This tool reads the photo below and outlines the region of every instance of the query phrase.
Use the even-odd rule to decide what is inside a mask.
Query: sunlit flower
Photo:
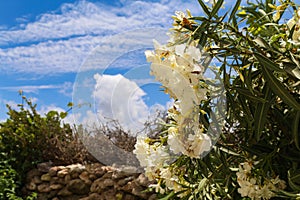
[[[160,183],[156,183],[158,184],[151,184],[147,187],[154,188],[156,193],[164,194],[165,193],[165,189],[161,187]]]
[[[269,199],[275,196],[274,190],[275,192],[279,189],[284,189],[279,185],[284,185],[285,183],[284,181],[280,180],[278,176],[274,179],[270,179],[264,178],[264,182],[260,184],[259,184],[258,180],[262,179],[262,177],[256,177],[253,173],[252,171],[256,162],[243,162],[245,163],[240,163],[239,167],[239,171],[236,173],[237,177],[237,181],[240,187],[238,190],[242,197],[248,197],[252,199]]]
[[[287,25],[289,29],[290,32],[293,28],[294,27],[293,35],[292,36],[292,40],[296,42],[300,42],[300,8],[296,13],[296,15],[290,19],[287,23]],[[289,32],[288,33],[289,35]]]
[[[138,136],[137,139],[137,141],[135,145],[135,150],[134,148],[133,152],[136,156],[139,161],[141,166],[146,167],[148,164],[148,156],[150,152],[150,148],[149,144],[145,142],[146,138],[142,136]]]

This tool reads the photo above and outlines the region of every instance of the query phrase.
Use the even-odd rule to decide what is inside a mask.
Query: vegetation
[[[74,163],[93,162],[97,162],[87,151],[79,139],[77,133],[72,131],[71,126],[62,122],[62,119],[68,114],[64,112],[60,113],[56,111],[50,111],[44,116],[42,116],[37,112],[35,104],[34,106],[30,100],[23,96],[22,97],[24,104],[18,105],[19,110],[14,110],[8,104],[8,119],[0,124],[0,199],[17,199],[17,197],[21,197],[21,189],[24,185],[24,179],[27,172],[35,167],[37,163],[51,161],[55,165],[65,165]]]
[[[234,1],[235,5],[228,11],[222,10],[223,0],[211,1],[211,6],[206,1],[198,0],[205,16],[192,16],[191,12],[187,10],[186,14],[179,11],[173,17],[174,21],[169,44],[163,45],[155,43],[155,51],[149,51],[145,52],[148,61],[152,63],[151,67],[152,73],[163,85],[166,91],[175,101],[173,110],[169,110],[170,122],[165,125],[169,129],[161,133],[159,138],[154,140],[150,138],[138,138],[135,151],[149,178],[157,180],[158,184],[151,186],[166,199],[269,199],[274,198],[299,199],[300,193],[300,145],[299,141],[300,133],[300,50],[300,6],[289,0],[280,0]],[[215,83],[205,77],[202,72],[211,68],[215,75],[215,80],[221,79],[226,97],[227,107],[224,113],[215,110],[218,106],[213,99]],[[210,142],[207,136],[214,140],[214,136],[211,132],[220,133],[220,138],[207,155],[203,155],[208,149]],[[215,116],[222,116],[226,123],[222,131],[212,126],[212,122],[217,123],[221,122]],[[192,88],[189,97],[180,87],[185,84],[189,84],[187,88]],[[200,50],[204,52],[202,59],[198,59]],[[206,90],[206,99],[200,89]],[[215,64],[209,63],[213,59]],[[195,140],[199,141],[196,145]]]

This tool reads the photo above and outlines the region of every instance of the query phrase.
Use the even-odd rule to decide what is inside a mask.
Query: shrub
[[[75,163],[80,163],[92,161],[96,161],[86,150],[78,138],[76,133],[73,133],[70,125],[62,122],[62,119],[68,114],[64,112],[50,111],[45,116],[41,116],[36,109],[36,105],[33,105],[32,102],[23,96],[23,99],[26,105],[22,104],[18,105],[19,110],[14,110],[11,106],[7,105],[9,118],[4,122],[0,124],[0,151],[4,152],[0,158],[0,174],[3,178],[0,183],[4,191],[0,191],[2,195],[13,194],[20,195],[20,190],[23,185],[26,172],[34,167],[37,163],[50,161],[58,165],[65,165]]]

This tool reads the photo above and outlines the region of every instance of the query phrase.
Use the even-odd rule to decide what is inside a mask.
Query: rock
[[[40,177],[38,176],[34,176],[32,180],[33,183],[38,184],[42,183],[42,181]]]
[[[75,171],[72,171],[71,173],[70,171],[70,175],[72,179],[77,179],[79,177],[79,173]]]
[[[47,193],[47,199],[51,199],[55,197],[57,195],[57,191],[49,191],[51,192]],[[44,199],[43,198],[43,200],[44,200]]]
[[[64,180],[66,183],[70,181],[72,178],[70,175],[71,174],[66,174],[64,178]]]
[[[50,188],[53,190],[58,190],[63,188],[63,185],[59,184],[50,184]]]
[[[131,193],[133,188],[135,185],[133,181],[132,181],[130,182],[129,182],[124,186],[120,188],[121,190],[127,192],[127,193]]]
[[[121,187],[125,185],[130,181],[134,180],[135,177],[134,176],[130,176],[123,179],[120,179],[117,183],[117,185]]]
[[[132,190],[132,194],[139,197],[143,199],[147,199],[148,194],[144,192],[146,190],[140,186],[136,185],[135,185]]]
[[[47,181],[48,183],[51,179],[51,176],[47,173],[48,174],[43,174],[41,177],[42,182],[43,181]]]
[[[121,190],[126,191],[124,192],[130,193],[143,199],[146,199],[148,195],[146,194],[148,193],[143,192],[145,189],[139,185],[137,184],[133,181],[132,182],[128,182],[126,185],[121,188]]]
[[[83,171],[79,176],[79,178],[85,182],[86,184],[91,185],[92,183],[92,182],[89,178],[89,173],[87,171]]]
[[[49,187],[49,183],[43,183],[37,186],[37,188],[38,192],[43,193],[47,193],[51,191],[51,188]]]
[[[91,164],[93,165],[89,166],[88,170],[91,175],[95,176],[94,180],[103,176],[106,172],[102,167],[104,167],[100,164],[96,163],[97,164]]]
[[[32,191],[36,190],[37,186],[32,180],[30,183],[26,184],[25,188],[26,186],[26,190],[27,189],[31,191]]]
[[[36,169],[28,172],[25,187],[21,188],[25,195],[34,192],[38,192],[38,200],[44,200],[48,199],[55,200],[138,200],[147,199],[153,200],[157,199],[156,195],[154,194],[144,192],[147,188],[153,181],[149,181],[144,174],[137,173],[133,170],[124,171],[119,168],[106,166],[97,163],[84,166],[79,164],[70,165],[65,167],[63,166],[52,166],[49,168],[45,163],[43,170],[50,169],[46,172],[42,173]]]
[[[113,172],[111,171],[107,172],[100,178],[105,179],[112,179]]]
[[[68,169],[63,169],[59,171],[58,170],[57,175],[59,177],[64,177],[69,173]]]
[[[79,179],[76,179],[72,180],[68,183],[66,188],[71,192],[74,194],[80,194],[78,195],[85,194],[89,193],[90,189],[89,185],[86,184],[83,180]]]
[[[56,177],[52,177],[50,181],[50,184],[60,184],[65,185],[65,183],[66,183],[64,178]]]
[[[43,172],[41,172],[37,169],[33,169],[28,172],[27,173],[27,179],[26,177],[27,182],[30,182],[33,178],[33,177],[37,176],[40,177],[42,173]]]
[[[112,174],[112,179],[119,179],[124,178],[128,175],[124,172],[122,171],[114,171]]]
[[[136,180],[137,183],[142,186],[147,187],[148,187],[148,186],[150,183],[148,179],[144,174],[140,174]]]
[[[80,164],[71,164],[73,165],[69,165],[65,167],[68,168],[71,174],[73,172],[77,173],[81,173],[85,168],[86,167]]]
[[[93,181],[97,179],[97,176],[94,174],[89,174],[89,178],[92,182]],[[102,176],[98,177],[99,178]]]
[[[101,195],[97,193],[93,193],[91,194],[87,197],[85,197],[78,200],[97,200],[101,199]]]
[[[52,167],[49,169],[49,170],[48,174],[53,177],[54,176],[56,176],[58,171],[60,170],[60,167],[56,166]]]
[[[128,194],[126,194],[123,200],[137,200],[137,199],[134,195]]]
[[[109,187],[114,186],[115,182],[114,181],[110,179],[105,179],[101,178],[96,180],[92,183],[90,190],[92,191],[90,192],[98,193],[100,194],[101,193],[106,189]]]
[[[59,191],[58,194],[59,196],[63,196],[63,197],[72,195],[72,192],[71,192],[65,187]]]
[[[116,198],[116,193],[117,191],[113,189],[108,189],[110,190],[105,190],[101,195],[102,199],[105,200],[112,200],[112,199],[116,200],[117,196]]]
[[[52,162],[50,161],[48,162],[46,162],[38,164],[37,167],[40,172],[47,173],[49,171],[52,166]]]

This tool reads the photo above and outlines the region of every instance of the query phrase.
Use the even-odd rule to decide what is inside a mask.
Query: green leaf
[[[71,102],[70,102],[66,105],[69,107],[73,107],[75,105]]]
[[[227,148],[223,147],[219,147],[220,150],[228,154],[230,154],[236,156],[241,156],[241,155]]]
[[[224,0],[218,0],[216,4],[215,4],[211,13],[211,17],[212,17],[218,12],[220,8],[223,4]]]
[[[261,65],[271,70],[277,71],[280,72],[284,72],[284,70],[282,69],[275,63],[268,58],[258,53],[254,53],[254,55],[257,59]]]
[[[242,95],[243,95],[248,99],[254,102],[256,102],[265,103],[269,101],[265,99],[260,97],[256,96],[247,89],[242,88],[238,87],[237,87],[233,89],[237,90],[236,91]]]
[[[168,200],[172,198],[175,194],[173,190],[172,192],[168,194],[168,195],[164,197],[159,199],[160,200]]]
[[[293,182],[292,180],[293,178],[291,174],[291,170],[289,170],[288,173],[288,181],[289,185],[292,189],[296,191],[300,191],[300,186]]]
[[[206,5],[202,0],[198,0],[199,3],[206,15],[211,18],[211,14]]]
[[[284,87],[281,83],[273,74],[269,69],[272,68],[277,68],[275,63],[274,63],[268,59],[267,59],[259,54],[255,54],[255,56],[258,60],[262,67],[262,69],[263,75],[266,80],[272,91],[280,97],[284,102],[292,107],[298,111],[299,109],[300,111],[300,105],[294,97],[289,93],[287,88]]]
[[[56,111],[51,110],[51,112],[50,110],[47,114],[47,117],[51,118],[57,116],[58,116],[58,112]]]
[[[259,103],[255,111],[254,116],[255,120],[254,121],[255,133],[256,137],[256,141],[259,141],[263,130],[264,130],[265,125],[267,118],[267,114],[270,108],[270,102],[265,102],[263,103]],[[270,90],[271,89],[267,86],[265,86],[263,90],[264,90],[265,96],[264,100],[269,101],[267,100],[271,99],[272,93]]]
[[[63,119],[67,116],[68,113],[66,112],[61,112],[60,114],[60,118]]]
[[[229,22],[234,18],[237,11],[240,5],[241,1],[242,0],[237,0],[235,5],[230,15],[228,22]]]
[[[293,123],[293,126],[292,131],[295,144],[298,150],[300,150],[299,137],[300,132],[299,131],[300,115],[300,111],[297,111],[296,114],[295,119]]]
[[[188,19],[190,20],[194,20],[205,21],[208,19],[206,17],[196,16],[198,17],[192,17]]]
[[[290,63],[285,63],[284,66],[284,68],[286,71],[287,72],[296,78],[300,80],[300,70],[297,66]]]

